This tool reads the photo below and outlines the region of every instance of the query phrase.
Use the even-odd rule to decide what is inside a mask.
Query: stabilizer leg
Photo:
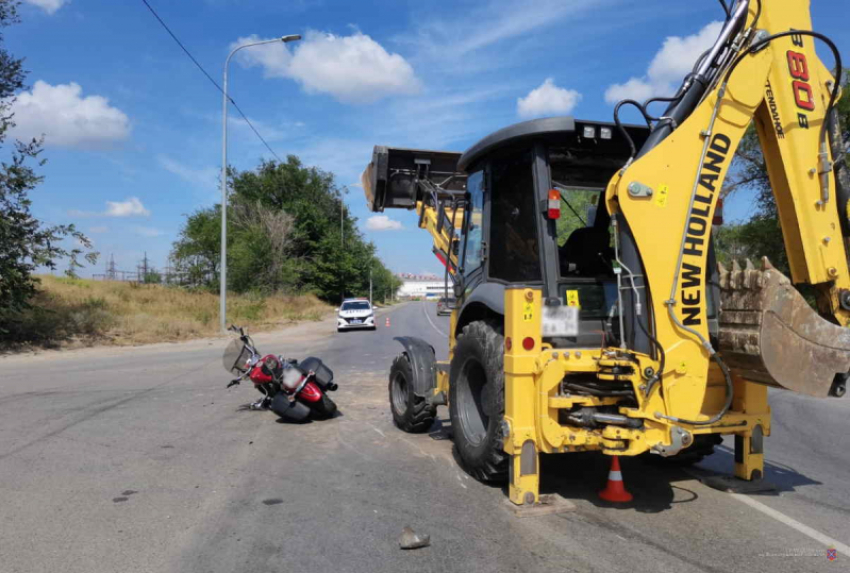
[[[523,445],[519,454],[511,456],[509,475],[509,498],[515,505],[533,505],[539,501],[539,457],[533,442],[529,439]]]
[[[764,475],[764,428],[759,424],[745,431],[735,434],[734,471],[735,477],[749,481],[761,480]],[[735,410],[745,413],[769,413],[769,408],[767,402],[767,386],[740,380],[735,383],[735,399],[733,406]]]

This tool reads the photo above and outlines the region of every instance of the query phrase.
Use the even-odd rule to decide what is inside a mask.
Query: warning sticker
[[[528,322],[533,321],[534,315],[534,306],[532,302],[525,302],[524,304],[523,317],[523,321]]]
[[[660,208],[666,207],[667,203],[669,188],[666,184],[663,184],[658,187],[655,200],[656,205]]]
[[[566,306],[580,308],[579,291],[577,290],[566,290]]]

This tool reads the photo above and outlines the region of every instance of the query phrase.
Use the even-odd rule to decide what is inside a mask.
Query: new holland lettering
[[[698,177],[698,187],[687,224],[684,246],[682,266],[680,270],[681,284],[680,300],[683,325],[698,326],[703,323],[700,314],[703,285],[705,249],[708,243],[711,226],[710,215],[716,193],[722,183],[721,176],[731,148],[731,139],[724,134],[718,132],[712,138]]]

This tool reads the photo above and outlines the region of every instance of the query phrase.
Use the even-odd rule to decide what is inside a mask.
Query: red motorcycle
[[[300,362],[271,354],[263,356],[258,352],[253,341],[242,328],[232,325],[228,330],[238,333],[239,338],[232,340],[225,350],[223,357],[224,368],[232,374],[239,376],[228,384],[227,388],[238,385],[246,378],[250,379],[256,388],[263,396],[251,405],[252,409],[264,410],[269,409],[286,421],[303,422],[309,419],[329,419],[337,412],[337,405],[327,396],[328,392],[337,390],[338,386],[333,381],[333,372],[317,357],[308,357]]]

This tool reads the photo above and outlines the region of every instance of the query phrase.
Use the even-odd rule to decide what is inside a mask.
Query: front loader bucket
[[[457,171],[457,164],[461,154],[456,152],[395,148],[383,146],[374,146],[372,160],[361,175],[361,180],[370,210],[374,212],[383,212],[385,208],[415,209],[417,202],[422,200],[423,189],[432,189],[438,193],[440,200],[455,193],[462,195],[466,188],[466,175]]]
[[[845,376],[850,370],[850,330],[824,320],[810,306],[786,276],[771,266],[765,257],[759,271],[748,260],[743,270],[735,262],[731,271],[720,266],[721,303],[719,344],[721,356],[733,372],[748,380],[816,397],[839,396],[843,394]]]

